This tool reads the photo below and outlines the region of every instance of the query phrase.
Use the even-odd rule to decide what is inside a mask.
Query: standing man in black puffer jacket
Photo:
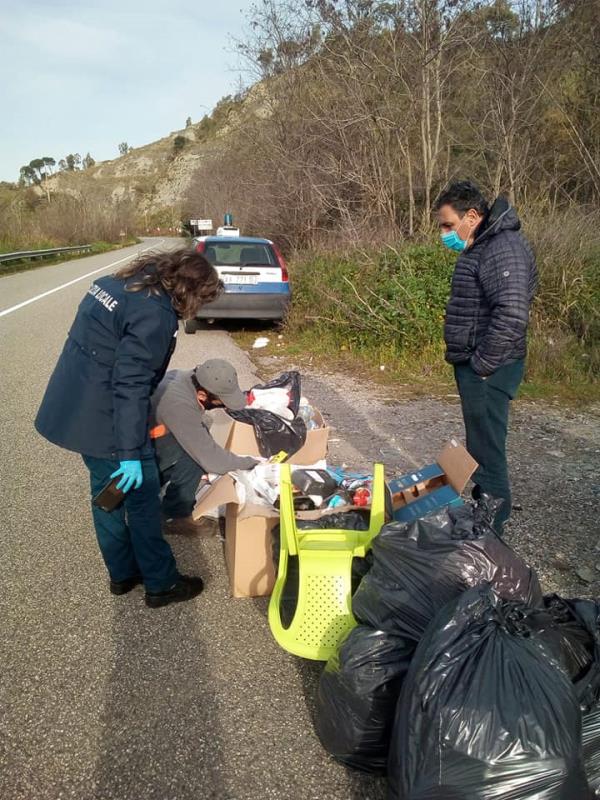
[[[512,507],[506,456],[506,441],[510,400],[514,399],[524,374],[529,314],[537,283],[536,262],[530,246],[520,232],[520,222],[515,210],[505,198],[498,198],[490,208],[478,187],[469,181],[453,182],[435,202],[442,241],[445,246],[460,253],[453,275],[450,300],[447,306],[445,328],[446,360],[453,365],[464,417],[468,450],[480,465],[474,476],[474,498],[483,492],[505,500],[495,516],[495,528],[501,534]]]

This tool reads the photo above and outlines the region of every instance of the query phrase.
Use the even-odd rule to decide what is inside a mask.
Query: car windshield
[[[278,266],[270,245],[250,242],[208,242],[203,255],[211,264],[219,266]]]

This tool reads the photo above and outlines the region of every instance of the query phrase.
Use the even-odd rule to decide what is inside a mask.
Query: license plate
[[[225,284],[237,284],[256,285],[258,282],[258,276],[239,274],[241,275],[223,275],[222,279]]]

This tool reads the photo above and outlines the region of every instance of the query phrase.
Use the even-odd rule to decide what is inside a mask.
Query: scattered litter
[[[258,337],[255,341],[253,345],[253,349],[260,349],[265,347],[269,344],[270,340],[268,337]]]
[[[385,365],[380,365],[379,369],[383,372],[386,368]]]
[[[396,448],[380,448],[379,452],[384,461],[392,459],[397,459],[400,455],[400,451]]]

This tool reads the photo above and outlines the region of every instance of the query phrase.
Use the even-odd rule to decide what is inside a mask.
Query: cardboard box
[[[212,436],[222,447],[237,454],[259,457],[261,455],[252,425],[235,421],[221,409],[210,412],[212,420],[210,430]],[[320,412],[315,411],[315,419],[322,427],[307,431],[306,439],[302,448],[294,454],[292,458],[294,465],[301,466],[314,464],[326,457],[330,430],[325,424]]]
[[[445,506],[462,503],[461,494],[478,465],[457,439],[453,438],[443,449],[439,455],[436,462],[392,480],[388,484],[392,497],[393,517],[395,521],[408,522],[422,517]]]
[[[229,503],[226,510],[226,519],[225,558],[232,597],[252,597],[269,595],[273,588],[276,576],[272,553],[272,530],[279,521],[277,517],[255,516],[240,518],[237,505]]]
[[[233,479],[228,475],[224,475],[214,482],[203,487],[198,494],[193,514],[196,519],[221,506],[226,506],[225,523],[225,557],[231,592],[234,597],[249,597],[270,595],[275,581],[275,573],[272,556],[271,531],[280,519],[277,510],[264,506],[247,504],[240,509]],[[260,452],[252,426],[232,420],[224,411],[212,411],[211,435],[224,448],[241,455],[259,456]],[[326,457],[329,432],[320,414],[317,416],[323,427],[308,431],[305,444],[292,458],[294,465],[300,466],[312,465]],[[316,519],[326,511],[306,512],[308,519]]]

